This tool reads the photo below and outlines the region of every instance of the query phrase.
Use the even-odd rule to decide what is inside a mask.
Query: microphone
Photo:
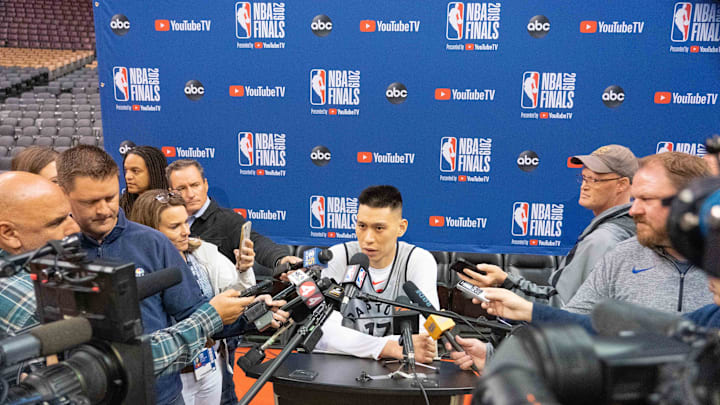
[[[297,270],[303,268],[308,268],[315,265],[322,265],[327,266],[327,264],[333,257],[332,253],[329,249],[312,248],[303,252],[303,261],[295,263],[283,263],[275,267],[274,274],[281,274],[293,270]]]
[[[408,362],[413,371],[415,367],[415,355],[412,337],[413,333],[418,333],[419,325],[418,312],[398,307],[393,307],[393,327],[399,329],[400,338],[399,343],[403,348],[403,354],[407,356]],[[410,299],[405,296],[400,296],[396,298],[398,303],[405,304],[411,304]],[[395,329],[393,333],[398,334]]]
[[[693,330],[696,326],[690,321],[676,314],[664,312],[626,302],[614,300],[605,300],[595,306],[591,314],[592,326],[602,336],[615,336],[627,331],[653,333],[671,336],[680,330]]]
[[[295,322],[301,322],[307,315],[307,311],[311,310],[324,301],[322,290],[327,288],[333,283],[329,278],[325,278],[316,283],[310,279],[304,281],[296,288],[299,295],[279,309],[292,312],[291,316]],[[253,322],[257,329],[261,330],[269,326],[272,321],[272,313],[264,302],[257,302],[247,308],[244,314],[249,322]],[[299,304],[305,304],[303,307]]]
[[[368,272],[369,264],[369,258],[364,253],[356,253],[350,260],[346,270],[346,272],[341,283],[345,293],[341,303],[340,312],[343,313],[350,300],[354,298],[361,290]]]
[[[265,280],[261,282],[249,287],[240,293],[240,297],[248,297],[258,295],[258,293],[265,291],[273,285],[273,280]],[[234,288],[234,286],[230,288]]]
[[[451,345],[456,352],[464,352],[464,350],[455,339],[455,334],[451,331],[455,324],[451,319],[435,315],[430,315],[424,312],[422,316],[426,317],[425,328],[433,339],[437,340],[441,337],[445,338]],[[413,304],[431,309],[435,309],[434,305],[416,285],[413,281],[408,281],[403,285],[403,289]],[[474,363],[471,367],[473,371],[480,373]]]
[[[142,300],[177,284],[182,281],[182,273],[180,269],[175,267],[158,270],[147,274],[142,277],[136,278],[138,299]]]
[[[77,233],[66,237],[61,240],[51,240],[45,245],[35,250],[5,258],[0,259],[0,277],[10,277],[17,273],[17,267],[25,264],[28,260],[44,256],[55,252],[62,253],[66,248],[69,253],[77,253],[80,249],[80,239]]]
[[[3,366],[15,364],[22,361],[38,357],[56,354],[73,347],[90,341],[92,336],[92,328],[87,318],[77,317],[56,321],[38,326],[21,335],[11,337],[0,341],[0,365]]]

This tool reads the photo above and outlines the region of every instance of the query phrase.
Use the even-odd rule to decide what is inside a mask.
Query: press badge
[[[199,354],[194,361],[194,374],[197,382],[216,369],[217,365],[217,356],[215,351],[211,348],[204,348]]]

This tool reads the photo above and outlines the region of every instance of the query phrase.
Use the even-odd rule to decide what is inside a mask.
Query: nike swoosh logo
[[[640,273],[645,271],[653,269],[656,266],[651,266],[653,267],[650,267],[642,269],[637,269],[634,267],[633,266],[632,273],[635,274]]]
[[[372,284],[374,285],[378,285],[386,281],[387,280],[381,280],[383,281],[375,282],[373,280]]]

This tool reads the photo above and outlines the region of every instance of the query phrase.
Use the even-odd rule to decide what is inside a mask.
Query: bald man
[[[80,231],[79,227],[70,216],[70,205],[59,186],[38,175],[26,172],[8,172],[0,175],[0,246],[3,256],[18,254],[36,249],[45,245],[48,240],[59,239]],[[14,276],[0,279],[0,331],[12,335],[21,329],[38,324],[35,313],[36,305],[33,285],[27,272],[22,272]]]

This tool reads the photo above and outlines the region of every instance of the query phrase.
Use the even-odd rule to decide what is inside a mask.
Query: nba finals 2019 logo
[[[465,43],[446,43],[446,50],[461,51],[496,51],[498,47],[499,32],[501,17],[501,3],[497,2],[449,2],[446,11],[446,40],[451,41],[461,41]]]
[[[511,236],[520,238],[513,238],[510,243],[514,245],[537,246],[560,246],[560,240],[549,240],[540,238],[560,238],[562,235],[562,231],[564,212],[564,204],[546,203],[514,202],[512,208]]]
[[[114,97],[116,102],[129,102],[138,104],[126,105],[116,105],[116,110],[137,111],[160,111],[161,106],[148,104],[160,102],[160,77],[159,68],[113,66]]]
[[[491,171],[492,145],[492,138],[442,137],[440,144],[440,162],[439,166],[441,173],[440,180],[444,182],[465,182],[486,183],[490,181],[490,177],[487,173]]]
[[[360,81],[361,75],[359,70],[315,69],[311,69],[310,74],[310,81],[309,98],[311,106],[327,106],[330,108],[311,108],[311,114],[316,115],[345,115],[358,116],[360,112],[359,108],[341,108],[344,107],[350,107],[359,106],[360,102]]]
[[[286,146],[286,134],[282,133],[252,132],[239,132],[237,136],[238,138],[238,163],[241,167],[240,174],[246,175],[269,176],[286,176],[286,169],[285,171],[287,153]]]
[[[576,73],[560,72],[549,72],[527,71],[523,73],[521,91],[521,106],[523,110],[528,110],[541,109],[546,110],[550,109],[555,110],[572,110],[574,103],[576,80]],[[556,112],[542,111],[540,112],[521,112],[521,118],[530,119],[572,119],[573,112]]]
[[[285,41],[279,41],[284,39],[286,34],[285,29],[285,2],[237,2],[235,5],[235,35],[238,40],[236,48],[255,49],[278,49],[285,48]]]
[[[680,2],[675,2],[672,17],[670,38],[673,44],[670,47],[670,52],[677,53],[720,53],[720,46],[716,46],[720,39],[720,8],[717,2],[700,3]]]
[[[309,200],[311,237],[344,238],[350,239],[355,238],[355,227],[357,219],[358,203],[358,198],[336,196],[311,195]]]

